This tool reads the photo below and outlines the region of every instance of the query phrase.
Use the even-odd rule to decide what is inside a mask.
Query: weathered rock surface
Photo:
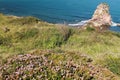
[[[109,6],[105,3],[101,3],[101,4],[97,6],[97,8],[94,13],[92,18],[84,25],[85,28],[89,26],[90,27],[96,28],[95,29],[100,31],[101,30],[105,30],[109,29],[109,28],[112,24],[112,20],[111,16],[109,12]]]

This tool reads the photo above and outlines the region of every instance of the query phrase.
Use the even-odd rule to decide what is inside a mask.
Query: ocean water
[[[81,22],[82,21],[87,20],[91,18],[93,14],[95,9],[96,9],[97,5],[103,2],[104,2],[108,3],[110,7],[110,11],[113,21],[113,22],[120,23],[120,0],[0,0],[0,12],[6,14],[10,15],[23,16],[34,16],[40,18],[41,20],[53,23],[58,23],[77,24]],[[111,30],[115,31],[119,31],[120,33],[120,27],[114,26],[113,27],[112,25]]]

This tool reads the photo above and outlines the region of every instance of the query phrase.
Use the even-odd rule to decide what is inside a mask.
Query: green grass
[[[113,54],[106,54],[105,56],[104,54],[104,59],[99,60],[97,63],[102,64],[108,68],[110,70],[117,75],[120,75],[120,55],[118,54],[119,55]]]
[[[6,57],[12,54],[18,54],[27,53],[29,51],[36,49],[52,49],[56,47],[60,47],[61,45],[65,43],[72,33],[72,29],[64,26],[62,25],[57,25],[51,24],[44,22],[40,21],[37,19],[33,17],[17,18],[12,18],[7,20],[7,19],[8,17],[3,16],[7,21],[4,24],[0,24],[0,48],[1,46],[0,54],[1,52],[0,56],[2,56],[4,58],[5,55],[3,54],[7,53],[7,55]],[[5,31],[6,28],[10,30],[9,31]],[[24,22],[24,26],[23,24]]]
[[[67,51],[76,51],[81,52],[91,57],[94,61],[92,61],[96,64],[97,63],[106,67],[107,67],[113,72],[119,75],[120,73],[119,67],[120,67],[119,63],[120,59],[119,57],[114,57],[114,55],[117,56],[115,55],[119,55],[120,51],[120,46],[119,48],[120,44],[119,42],[120,40],[120,36],[119,38],[120,33],[116,33],[108,31],[101,33],[93,31],[80,31],[76,33],[70,37],[66,44],[62,45],[62,49],[66,50]],[[113,56],[112,55],[110,59],[110,57],[111,53]],[[100,61],[100,62],[97,61],[101,60]]]
[[[120,64],[120,59],[118,55],[120,54],[120,33],[112,32],[110,31],[98,32],[93,29],[88,27],[87,30],[82,30],[75,28],[68,27],[64,25],[58,25],[52,24],[45,22],[39,20],[39,19],[32,17],[23,17],[5,16],[2,14],[0,14],[0,56],[1,60],[4,59],[5,59],[11,56],[21,54],[25,54],[35,50],[40,50],[38,49],[44,50],[48,50],[48,49],[53,51],[56,53],[62,53],[62,55],[58,55],[56,56],[55,54],[51,55],[52,59],[57,60],[55,61],[56,63],[59,59],[61,60],[65,60],[69,58],[74,59],[79,59],[77,60],[79,63],[80,58],[77,56],[81,54],[90,58],[90,59],[85,60],[88,61],[92,59],[92,63],[95,65],[100,65],[110,70],[117,75],[120,76],[120,68],[119,70]],[[71,54],[72,58],[70,56],[65,57],[64,53],[66,53],[67,52],[73,52],[79,54],[77,55]]]

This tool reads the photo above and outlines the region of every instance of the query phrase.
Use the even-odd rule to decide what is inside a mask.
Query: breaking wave
[[[89,20],[84,20],[75,24],[67,24],[70,26],[74,26],[72,27],[77,26],[81,26],[87,23]]]
[[[73,27],[77,26],[81,26],[87,23],[89,20],[83,20],[83,21],[73,24],[68,24],[69,26],[73,26]],[[117,26],[119,24],[117,23],[116,23],[112,21],[111,27],[112,26]]]
[[[116,23],[112,21],[112,25],[110,26],[117,26],[118,23]]]

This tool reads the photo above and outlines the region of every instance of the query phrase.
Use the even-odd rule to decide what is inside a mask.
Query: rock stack
[[[97,6],[97,8],[94,13],[92,18],[84,25],[83,26],[86,30],[87,27],[91,27],[95,29],[96,30],[101,31],[109,29],[112,24],[112,20],[111,16],[109,12],[109,6],[105,3],[101,3],[101,4]]]

